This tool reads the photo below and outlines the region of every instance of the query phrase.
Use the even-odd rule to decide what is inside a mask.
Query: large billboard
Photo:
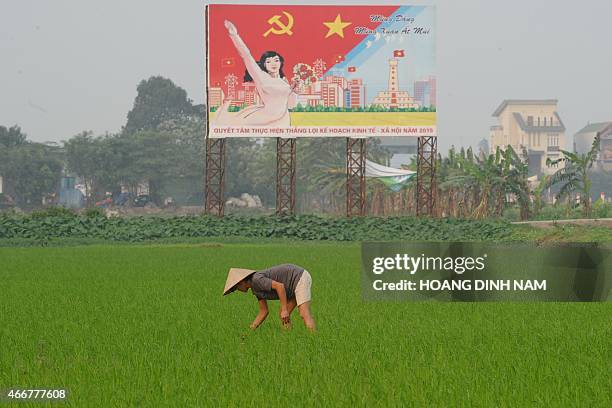
[[[206,7],[206,69],[207,77],[208,135],[213,138],[226,137],[332,137],[411,136],[436,135],[435,8],[430,6],[250,5],[213,4]]]

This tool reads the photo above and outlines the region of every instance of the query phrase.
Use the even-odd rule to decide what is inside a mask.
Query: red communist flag
[[[208,60],[209,82],[223,81],[224,77],[231,73],[240,78],[244,77],[245,66],[234,46],[224,25],[225,20],[232,22],[255,60],[259,60],[265,51],[275,51],[284,58],[283,70],[286,76],[291,77],[293,66],[299,63],[307,64],[315,68],[315,61],[322,61],[327,71],[336,64],[344,62],[347,54],[367,37],[362,34],[355,34],[355,28],[360,27],[375,30],[381,23],[369,21],[371,15],[391,16],[398,8],[397,6],[341,6],[269,5],[246,5],[214,4],[208,6]],[[229,66],[222,62],[234,58],[235,66]]]
[[[394,50],[394,55],[392,56],[397,57],[405,57],[405,54],[403,49],[401,50]]]

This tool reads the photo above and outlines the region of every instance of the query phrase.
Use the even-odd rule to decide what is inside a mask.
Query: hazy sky
[[[204,81],[203,0],[157,1],[153,0],[105,1],[77,0],[0,0],[0,125],[9,126],[17,124],[35,141],[60,141],[86,129],[99,133],[118,131],[126,120],[126,114],[132,105],[138,82],[153,75],[166,76],[184,88],[195,103],[202,103]],[[391,2],[387,4],[433,4],[437,6],[437,26],[438,118],[440,147],[475,144],[488,134],[489,126],[495,122],[491,114],[504,98],[559,98],[559,113],[567,128],[569,148],[573,134],[588,122],[612,120],[612,51],[610,25],[612,0],[561,1],[557,0],[440,0]],[[320,1],[260,1],[269,4],[314,4]],[[380,1],[335,1],[334,4],[381,4]]]

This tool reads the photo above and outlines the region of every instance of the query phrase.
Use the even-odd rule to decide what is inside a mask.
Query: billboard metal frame
[[[205,213],[220,216],[224,216],[224,207],[225,203],[224,199],[225,181],[225,151],[226,139],[212,139],[206,136],[205,172]]]
[[[366,190],[365,173],[366,149],[367,139],[363,138],[347,138],[346,157],[346,217],[361,216],[365,215]]]
[[[416,200],[416,216],[435,216],[436,194],[437,189],[436,182],[436,166],[437,144],[437,137],[433,136],[423,136],[418,138],[417,157],[417,177]]]
[[[293,215],[295,211],[296,187],[296,138],[277,138],[277,146],[276,187],[276,215]]]

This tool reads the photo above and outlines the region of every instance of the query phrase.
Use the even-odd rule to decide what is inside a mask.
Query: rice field
[[[611,303],[363,303],[360,296],[360,248],[355,243],[243,243],[112,246],[108,245],[40,248],[0,248],[0,388],[68,388],[71,406],[334,406],[338,405],[411,406],[611,406]],[[252,294],[235,293],[225,298],[221,294],[229,266],[257,269],[284,262],[291,262],[307,267],[313,278],[313,312],[319,332],[308,333],[295,310],[291,331],[281,330],[277,302],[273,302],[268,320],[255,332],[247,328],[258,311]]]

